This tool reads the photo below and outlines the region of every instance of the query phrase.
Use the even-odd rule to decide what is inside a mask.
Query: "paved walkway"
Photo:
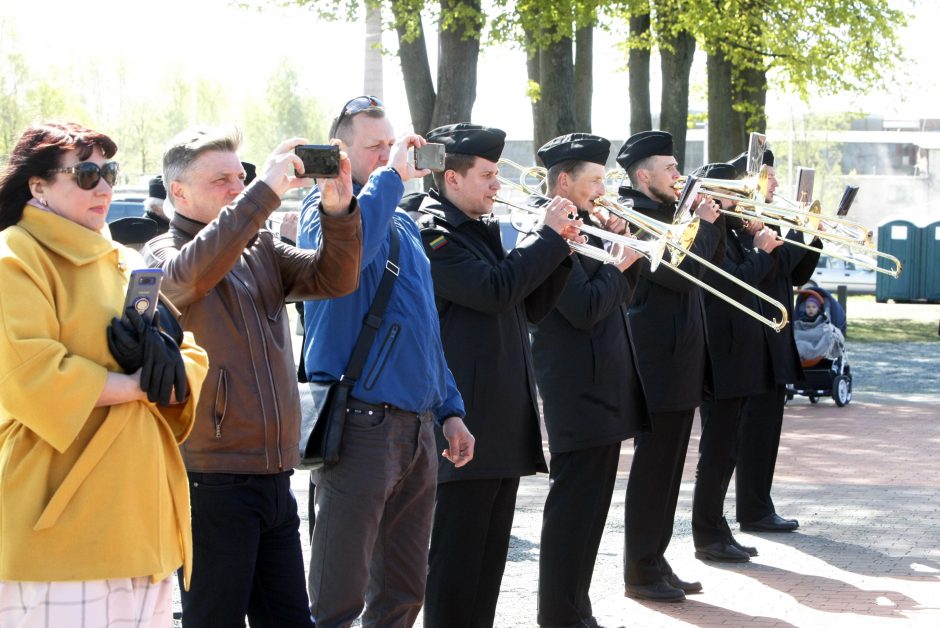
[[[856,382],[855,398],[847,407],[837,408],[830,398],[813,405],[805,397],[795,399],[787,408],[773,496],[781,515],[800,519],[801,530],[788,534],[736,534],[740,542],[758,547],[760,555],[750,563],[736,566],[702,562],[694,559],[690,525],[692,492],[699,428],[696,420],[678,506],[674,536],[666,555],[681,578],[701,580],[706,590],[679,605],[640,602],[623,597],[622,565],[625,486],[632,456],[631,443],[624,445],[619,477],[595,571],[591,593],[596,615],[603,626],[860,626],[940,626],[940,368],[933,367],[940,343],[924,343],[852,345],[849,356]],[[499,628],[535,627],[540,523],[548,483],[546,475],[522,479],[512,538],[495,625]],[[306,531],[307,472],[297,472],[293,481]],[[727,515],[735,531],[732,482]],[[918,306],[918,313],[936,318],[935,313]],[[304,541],[304,554],[309,560],[309,545]]]
[[[781,514],[801,520],[800,531],[788,534],[737,534],[740,542],[758,547],[760,555],[749,564],[733,565],[700,562],[693,557],[690,518],[698,422],[690,446],[677,513],[675,534],[666,556],[682,578],[702,580],[705,590],[682,604],[645,603],[623,597],[622,581],[623,501],[632,452],[629,444],[624,447],[620,476],[597,563],[592,592],[596,615],[604,626],[940,626],[940,394],[921,394],[912,402],[907,396],[859,392],[849,405],[840,409],[829,399],[813,405],[805,398],[796,398],[787,409],[773,496]],[[547,490],[546,476],[524,478],[520,489],[512,542],[495,624],[500,628],[534,626],[541,510]],[[298,473],[295,484],[301,505],[306,505],[306,473]],[[733,492],[729,497],[729,521],[733,515]]]

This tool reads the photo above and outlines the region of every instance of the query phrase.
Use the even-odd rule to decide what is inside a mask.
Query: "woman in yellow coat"
[[[72,123],[51,123],[30,127],[16,144],[0,183],[0,410],[0,626],[172,626],[172,574],[181,564],[190,573],[191,537],[186,473],[178,449],[192,427],[198,392],[207,371],[207,357],[188,333],[179,347],[171,339],[161,351],[185,369],[185,378],[174,389],[191,391],[185,400],[158,394],[160,404],[150,401],[139,369],[127,375],[109,349],[108,326],[118,325],[130,271],[144,265],[136,252],[112,241],[105,222],[117,173],[116,146],[109,137]]]

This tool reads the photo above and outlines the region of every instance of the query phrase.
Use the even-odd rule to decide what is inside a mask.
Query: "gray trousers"
[[[413,625],[422,606],[426,582],[429,541],[437,477],[437,459],[433,418],[429,413],[418,415],[394,409],[380,409],[351,399],[344,431],[340,462],[334,466],[314,471],[311,477],[316,486],[316,519],[313,534],[308,585],[312,614],[319,628],[347,627],[364,611],[361,626],[408,627]]]

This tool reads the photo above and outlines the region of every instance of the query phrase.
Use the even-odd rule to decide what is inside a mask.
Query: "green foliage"
[[[260,165],[271,151],[283,140],[293,137],[303,137],[314,143],[326,143],[329,121],[317,100],[299,86],[297,74],[292,65],[285,59],[270,77],[266,87],[265,96],[249,106],[246,113],[245,130],[246,144],[242,153],[246,160]]]

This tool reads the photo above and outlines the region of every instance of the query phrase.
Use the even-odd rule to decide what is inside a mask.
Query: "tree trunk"
[[[415,132],[423,136],[430,130],[436,99],[428,58],[423,27],[420,14],[416,11],[412,14],[407,14],[400,3],[391,3],[395,19],[399,42],[399,56],[412,124]],[[417,37],[409,41],[407,35],[409,19],[417,19],[418,29]]]
[[[539,65],[540,71],[541,101],[539,111],[539,117],[535,122],[534,147],[539,147],[548,141],[560,135],[576,131],[574,97],[574,69],[571,38],[563,38],[545,46],[540,52],[541,57]]]
[[[733,69],[735,110],[733,120],[732,136],[735,146],[741,146],[740,150],[747,150],[750,132],[766,133],[766,95],[767,89],[766,70],[758,68]]]
[[[732,130],[734,120],[731,64],[720,50],[708,55],[707,62],[708,90],[708,152],[706,161],[709,163],[732,158],[745,148],[735,149]]]
[[[650,79],[650,48],[645,42],[642,47],[630,48],[628,58],[629,80],[630,118],[630,135],[643,131],[652,130],[652,124],[649,85]],[[650,14],[647,6],[646,14],[630,16],[630,38],[635,44],[639,41],[648,42],[650,35]]]
[[[436,98],[431,123],[431,129],[442,125],[470,121],[476,95],[477,67],[480,45],[479,33],[483,25],[479,22],[469,35],[465,17],[444,28],[443,19],[439,31],[439,55],[437,77],[437,86],[443,86]],[[481,23],[480,0],[441,0],[441,15],[453,12],[459,3],[461,13],[466,13],[468,7],[476,13],[476,20]]]
[[[689,77],[695,48],[695,39],[688,31],[682,31],[673,36],[668,37],[660,47],[662,82],[660,128],[672,134],[674,143],[674,153],[678,162],[679,172],[683,171],[685,160],[685,147],[688,124]]]
[[[593,20],[588,23],[578,25],[575,35],[574,97],[575,126],[579,132],[590,133],[592,124],[593,61],[593,38],[594,24]]]
[[[541,56],[539,50],[530,47],[527,51],[527,76],[529,83],[528,91],[530,98],[531,110],[532,114],[533,160],[537,161],[537,151],[541,144],[536,143],[536,129],[540,120],[541,104],[541,97],[531,93],[533,89],[539,89]],[[522,24],[525,35],[525,41],[529,43],[537,41],[537,33],[528,26],[528,22],[523,19]]]

